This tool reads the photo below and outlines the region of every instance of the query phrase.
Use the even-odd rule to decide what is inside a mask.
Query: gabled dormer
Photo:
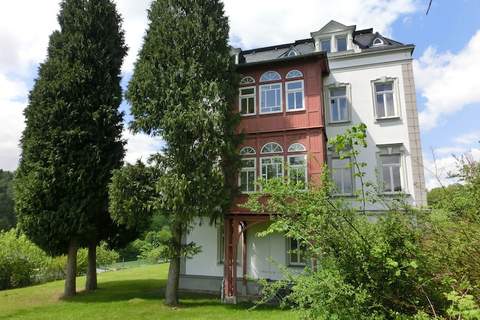
[[[354,49],[353,34],[356,28],[356,25],[348,26],[344,25],[336,21],[332,20],[319,30],[311,33],[311,37],[314,39],[315,47],[315,51],[324,51],[328,53],[332,53],[350,51]]]

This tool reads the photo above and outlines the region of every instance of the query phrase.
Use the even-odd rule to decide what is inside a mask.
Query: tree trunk
[[[97,245],[96,241],[92,241],[89,243],[88,250],[88,262],[86,278],[86,284],[85,289],[88,291],[92,291],[97,289],[97,278],[96,251]]]
[[[172,230],[172,242],[174,249],[174,257],[171,257],[170,261],[168,278],[167,283],[165,298],[166,298],[166,304],[172,306],[178,305],[178,291],[179,283],[181,252],[182,242],[181,244],[182,236],[182,224],[175,224]]]
[[[78,245],[76,240],[71,240],[69,244],[68,251],[67,259],[66,274],[64,292],[64,297],[71,297],[75,296],[76,292],[76,283],[77,261],[77,257]]]

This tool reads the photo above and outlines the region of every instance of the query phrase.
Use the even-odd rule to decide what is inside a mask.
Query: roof
[[[373,32],[372,28],[360,30],[356,30],[356,25],[347,26],[336,21],[332,20],[317,31],[311,33],[312,38],[297,40],[294,42],[265,47],[257,48],[246,50],[235,49],[239,56],[238,62],[240,65],[245,64],[249,64],[263,62],[270,62],[276,60],[283,60],[283,58],[293,56],[300,56],[309,55],[315,52],[315,42],[314,38],[328,37],[335,33],[348,32],[352,34],[354,44],[358,45],[362,52],[379,51],[392,49],[407,48],[413,49],[413,45],[409,44],[404,44],[386,37],[377,32]]]

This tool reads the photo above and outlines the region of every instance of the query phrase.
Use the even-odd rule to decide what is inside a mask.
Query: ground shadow
[[[80,292],[73,298],[63,299],[69,303],[100,303],[122,301],[134,303],[137,301],[148,300],[154,300],[163,301],[165,292],[166,280],[152,279],[142,279],[140,280],[125,280],[101,282],[98,289],[92,292],[88,292],[84,291]],[[180,304],[177,308],[197,308],[209,306],[217,306],[221,305],[230,310],[247,310],[256,305],[252,302],[244,302],[234,305],[224,305],[221,301],[218,295],[199,294],[191,293],[180,293]],[[274,306],[260,306],[254,309],[257,312],[267,312],[279,308]]]

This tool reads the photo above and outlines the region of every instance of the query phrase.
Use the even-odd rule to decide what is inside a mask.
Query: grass
[[[260,319],[264,320],[273,319],[293,319],[293,313],[272,308],[266,307],[249,311],[247,305],[224,305],[216,298],[198,295],[181,295],[181,305],[176,308],[171,308],[163,304],[163,296],[167,273],[167,264],[161,265],[147,265],[116,271],[99,274],[99,289],[92,293],[80,292],[76,297],[64,300],[60,298],[63,288],[63,280],[25,288],[0,291],[0,319],[30,319],[41,320],[60,319],[64,320],[83,319],[93,320],[98,319],[126,319],[130,320],[143,319],[244,319]],[[77,288],[84,288],[85,277],[78,277],[77,282]]]

